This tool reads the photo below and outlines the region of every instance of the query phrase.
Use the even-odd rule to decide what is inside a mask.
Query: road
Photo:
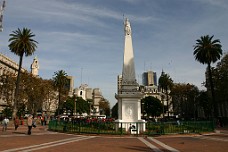
[[[153,137],[149,137],[145,136],[141,137],[129,136],[98,135],[77,135],[73,134],[59,133],[47,131],[47,127],[39,126],[37,128],[33,128],[31,136],[26,134],[27,129],[26,126],[20,126],[17,131],[13,130],[13,126],[8,128],[7,132],[0,132],[0,151],[5,152],[17,152],[19,151],[28,152],[32,151],[37,152],[54,152],[58,151],[65,152],[75,152],[73,151],[82,152],[90,152],[88,151],[97,152],[162,152],[228,152],[228,133],[226,132],[205,134],[203,135],[168,135]]]

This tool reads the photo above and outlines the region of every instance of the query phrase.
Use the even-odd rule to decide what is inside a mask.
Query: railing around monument
[[[138,126],[141,125],[140,122],[131,123],[127,122],[107,122],[99,121],[95,122],[77,121],[61,121],[53,120],[49,122],[49,130],[53,131],[62,132],[74,133],[81,134],[105,134],[124,135],[128,135],[132,134],[137,135],[153,135],[174,134],[186,134],[195,133],[210,132],[214,131],[214,126],[212,121],[179,121],[181,122],[176,121],[170,122],[146,122],[146,129],[143,133],[138,130]],[[124,126],[128,126],[128,128],[124,128]]]
[[[186,134],[195,133],[210,132],[214,131],[214,123],[211,121],[173,121],[171,122],[160,122],[154,123],[156,122],[149,123],[148,122],[146,126],[146,130],[145,134],[149,135],[160,134]]]

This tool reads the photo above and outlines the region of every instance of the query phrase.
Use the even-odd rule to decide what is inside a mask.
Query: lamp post
[[[162,93],[161,100],[162,98],[162,103],[163,107],[162,107],[163,119],[165,117],[164,108],[164,95]]]
[[[75,96],[74,105],[74,116],[76,116],[76,104],[77,98]]]

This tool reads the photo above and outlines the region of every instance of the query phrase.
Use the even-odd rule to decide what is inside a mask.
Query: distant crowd
[[[25,117],[20,117],[16,116],[13,120],[12,122],[13,122],[15,128],[13,129],[17,130],[20,125],[26,125],[28,126],[28,130],[27,134],[30,135],[31,135],[31,132],[32,128],[36,128],[37,123],[41,124],[43,126],[48,125],[50,118],[46,113],[41,114],[43,115],[37,116],[36,117],[30,114],[29,114]],[[6,132],[7,130],[7,128],[10,122],[10,119],[6,117],[1,117],[0,120],[0,122],[2,126],[2,132]]]

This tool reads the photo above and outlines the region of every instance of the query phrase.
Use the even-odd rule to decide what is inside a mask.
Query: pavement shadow
[[[18,132],[17,133],[16,131],[11,133],[15,134],[27,134],[24,132]]]
[[[123,147],[124,149],[134,151],[138,151],[147,152],[151,152],[151,149],[149,147],[137,146],[134,146],[130,147]]]

